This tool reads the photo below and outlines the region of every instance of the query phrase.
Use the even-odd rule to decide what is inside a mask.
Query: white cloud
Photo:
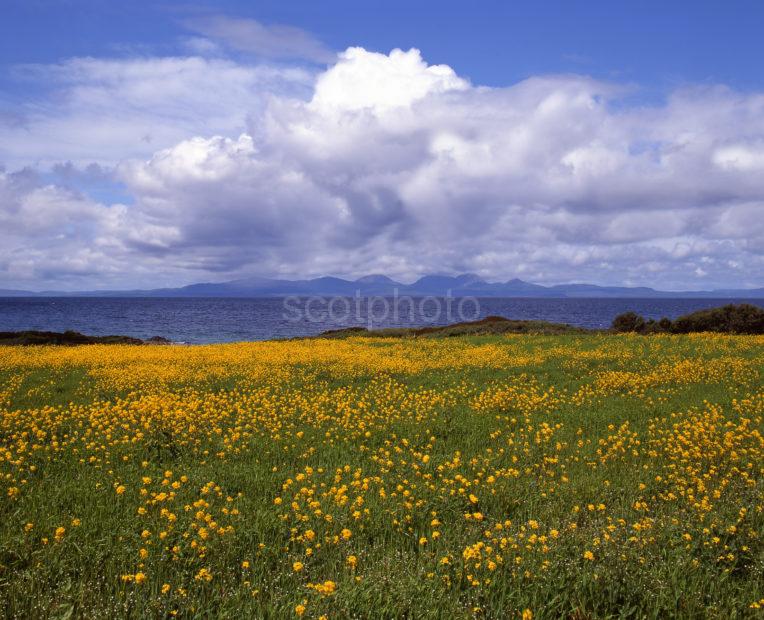
[[[10,173],[0,172],[0,272],[2,279],[11,282],[44,282],[53,277],[73,287],[82,277],[96,279],[113,269],[119,260],[114,251],[119,244],[115,237],[123,231],[125,210],[121,205],[105,207],[69,189],[43,184],[37,175],[28,171]]]
[[[0,252],[0,278],[13,282],[56,281],[56,257],[68,252],[90,285],[159,285],[152,273],[163,273],[165,283],[245,275],[358,275],[377,271],[404,278],[436,271],[474,271],[496,280],[517,276],[539,282],[586,281],[688,288],[702,275],[703,287],[762,286],[764,275],[764,185],[759,159],[764,138],[764,96],[715,88],[676,91],[661,105],[630,107],[621,100],[622,88],[576,75],[536,77],[502,89],[474,86],[447,67],[427,65],[417,50],[381,54],[350,47],[331,68],[317,75],[247,66],[222,59],[181,58],[128,61],[75,60],[42,72],[62,81],[64,113],[37,112],[30,128],[53,127],[50,158],[111,163],[135,202],[129,206],[109,206],[40,182],[13,180],[12,200],[0,201],[0,217],[12,223],[16,252]],[[32,237],[37,216],[49,223],[40,239],[71,228],[63,240],[22,250],[24,236]],[[159,137],[148,147],[130,143],[148,127]],[[66,138],[78,130],[86,136],[75,157]],[[101,149],[97,132],[86,130],[86,124],[107,132],[109,146]],[[23,162],[19,137],[7,150]],[[67,278],[77,270],[67,263]]]
[[[338,63],[330,70],[319,76],[310,108],[319,111],[348,111],[369,109],[375,112],[382,112],[389,109],[409,106],[429,95],[468,89],[468,82],[458,77],[450,67],[443,65],[428,65],[422,58],[419,50],[413,49],[406,52],[396,48],[388,55],[370,52],[358,47],[350,48],[340,55]]]
[[[719,166],[724,169],[728,169],[739,170],[745,172],[750,172],[755,171],[764,172],[764,145],[758,145],[754,147],[743,144],[736,144],[719,148],[713,155],[713,161]]]
[[[253,19],[235,18],[219,15],[214,15],[194,18],[186,21],[186,26],[192,30],[225,44],[236,50],[254,53],[267,58],[282,59],[303,59],[320,63],[329,63],[335,59],[335,54],[313,35],[304,30],[292,26],[278,25],[267,25]]]
[[[20,105],[22,122],[0,124],[0,161],[13,168],[34,165],[46,167],[62,161],[70,161],[83,166],[93,162],[112,166],[125,159],[150,157],[158,149],[166,148],[192,136],[235,135],[247,128],[251,119],[262,116],[269,97],[276,95],[308,96],[312,87],[313,75],[302,69],[265,66],[246,66],[223,58],[177,57],[114,59],[75,58],[53,66],[27,66],[16,70],[20,79],[46,89],[46,97]]]

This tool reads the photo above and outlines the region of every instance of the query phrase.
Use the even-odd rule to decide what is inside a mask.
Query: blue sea
[[[593,299],[493,298],[468,299],[424,298],[396,300],[389,298],[356,299],[352,298],[71,298],[14,298],[0,298],[0,331],[42,330],[51,331],[73,330],[90,335],[126,335],[144,339],[157,335],[182,343],[209,343],[275,339],[313,335],[329,330],[352,326],[372,328],[439,325],[497,315],[515,319],[536,319],[591,328],[607,328],[617,314],[632,310],[648,318],[675,317],[697,310],[732,303],[748,303],[762,305],[762,300],[728,299]]]

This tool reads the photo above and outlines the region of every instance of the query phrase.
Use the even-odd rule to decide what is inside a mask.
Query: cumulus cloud
[[[96,203],[73,191],[43,183],[37,174],[27,169],[14,173],[0,172],[0,274],[10,283],[17,282],[46,281],[50,275],[72,285],[81,277],[97,277],[114,265],[108,236],[121,228],[120,221],[124,214],[124,208],[118,205],[107,207]]]
[[[19,122],[0,124],[0,161],[8,167],[19,168],[29,165],[49,166],[68,161],[84,166],[93,163],[112,166],[125,159],[149,157],[159,149],[166,148],[195,135],[234,135],[246,129],[251,118],[262,116],[270,96],[308,97],[311,91],[314,76],[303,69],[264,65],[246,66],[226,58],[174,57],[115,59],[74,58],[53,66],[26,66],[16,69],[17,80],[44,89],[43,97],[18,105]]]
[[[145,154],[118,159],[115,147],[103,158],[132,197],[130,206],[102,204],[58,186],[49,187],[4,173],[8,203],[0,201],[0,218],[16,222],[12,239],[22,239],[31,222],[19,214],[38,212],[72,230],[66,240],[34,255],[17,249],[30,282],[39,279],[58,254],[88,246],[101,253],[78,258],[94,272],[82,281],[115,285],[120,277],[138,285],[155,285],[144,275],[152,270],[183,281],[250,275],[308,276],[330,274],[355,276],[378,271],[405,279],[426,273],[472,271],[493,279],[520,277],[537,282],[585,281],[676,288],[761,286],[764,275],[764,95],[739,93],[720,87],[683,89],[654,106],[627,106],[623,87],[575,75],[535,77],[504,88],[477,87],[445,65],[428,65],[417,50],[377,53],[350,47],[331,67],[313,76],[288,76],[219,59],[164,59],[205,78],[218,92],[197,93],[190,80],[168,78],[171,98],[145,90],[161,83],[160,59],[128,62],[79,60],[46,71],[63,71],[70,81],[66,97],[87,101],[91,111],[99,109],[97,102],[132,101],[146,124],[167,122],[171,130]],[[20,284],[24,278],[14,277],[8,252],[0,251],[0,274]],[[84,115],[54,117],[62,129],[86,122]],[[77,161],[96,161],[97,142],[84,145]],[[117,64],[115,79],[98,70],[101,62]],[[147,83],[134,76],[147,71],[154,77]],[[92,116],[105,122],[112,117],[105,111]],[[81,79],[72,68],[84,66]]]
[[[397,49],[386,55],[368,52],[362,48],[350,48],[341,55],[338,63],[330,70],[320,75],[315,85],[315,94],[312,99],[311,108],[319,112],[336,110],[341,111],[364,110],[381,111],[409,106],[429,95],[468,89],[468,82],[458,77],[450,67],[443,65],[428,65],[416,50],[404,51]]]

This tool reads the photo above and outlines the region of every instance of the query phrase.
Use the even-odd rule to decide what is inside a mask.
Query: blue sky
[[[106,56],[139,53],[172,54],[177,48],[177,39],[190,35],[183,21],[197,14],[218,13],[253,18],[265,23],[290,24],[311,32],[333,50],[355,45],[386,52],[395,47],[420,49],[429,62],[447,64],[479,84],[502,86],[539,73],[582,72],[601,78],[632,80],[657,92],[683,82],[715,82],[745,89],[761,87],[764,77],[759,66],[764,50],[761,27],[764,22],[764,4],[755,0],[732,2],[701,0],[693,3],[660,1],[626,2],[598,1],[481,2],[467,8],[463,2],[346,1],[292,2],[262,0],[257,3],[225,0],[212,3],[167,3],[145,2],[6,0],[0,25],[0,57],[5,70],[19,63],[49,63],[71,56]]]
[[[764,285],[764,139],[762,2],[482,2],[470,7],[460,2],[138,2],[5,0],[0,25],[0,288],[83,288],[170,285],[243,276],[361,275],[379,271],[407,280],[428,272],[476,272],[490,279],[520,278],[543,283],[578,281],[684,289]]]

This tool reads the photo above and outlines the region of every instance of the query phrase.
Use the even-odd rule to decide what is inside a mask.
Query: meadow
[[[0,347],[0,617],[205,618],[644,618],[754,618],[764,614],[764,336],[614,334],[468,336],[450,338],[320,339],[203,346]]]

